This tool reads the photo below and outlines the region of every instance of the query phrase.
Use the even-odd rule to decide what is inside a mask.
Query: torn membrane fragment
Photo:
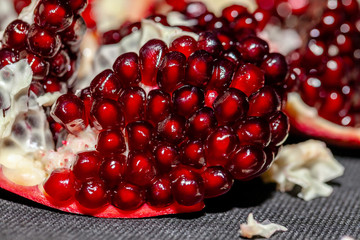
[[[280,231],[285,231],[289,230],[287,228],[283,226],[278,224],[272,223],[268,220],[263,221],[265,222],[260,223],[255,220],[253,215],[254,214],[250,213],[247,219],[247,223],[244,223],[240,224],[240,228],[239,232],[242,237],[251,238],[256,237],[254,236],[259,236],[267,238],[270,238],[275,232]]]
[[[277,183],[277,187],[281,192],[290,191],[297,185],[303,189],[297,196],[307,201],[311,200],[318,197],[327,197],[331,195],[333,188],[325,183],[343,175],[344,171],[344,167],[336,160],[330,150],[327,148],[325,143],[317,140],[309,140],[298,144],[284,146],[284,147],[279,153],[275,161],[269,170],[262,175],[264,182],[273,182]]]

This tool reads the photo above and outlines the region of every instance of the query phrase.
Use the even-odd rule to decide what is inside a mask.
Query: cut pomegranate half
[[[13,122],[9,138],[5,135],[1,142],[5,156],[11,156],[14,145],[21,143],[22,138],[31,137],[33,143],[47,143],[54,138],[56,148],[33,148],[32,160],[16,152],[17,160],[26,162],[29,166],[24,173],[37,174],[32,183],[24,181],[24,174],[4,160],[0,176],[0,187],[45,205],[65,211],[102,217],[121,218],[136,218],[196,211],[200,211],[204,206],[203,199],[223,195],[231,189],[234,180],[244,181],[258,176],[270,166],[277,151],[288,135],[289,122],[282,110],[283,96],[279,90],[285,83],[285,75],[288,67],[282,55],[269,52],[268,45],[255,34],[256,20],[248,24],[247,19],[253,16],[246,12],[237,16],[236,25],[229,24],[225,17],[202,29],[183,28],[192,32],[193,39],[183,37],[185,32],[178,28],[162,26],[167,22],[160,16],[150,17],[156,26],[178,33],[175,38],[153,39],[144,42],[137,51],[122,54],[105,70],[100,72],[85,89],[74,92],[65,83],[68,93],[61,95],[46,112],[50,125],[41,136],[36,135],[38,127],[25,112],[23,122]],[[50,41],[40,45],[31,44],[33,52],[46,54],[47,60],[53,53],[56,60],[50,63],[66,62],[66,51],[57,56],[57,47]],[[193,12],[188,6],[184,13],[190,18],[197,18],[206,11],[205,5],[194,3],[199,9]],[[36,32],[53,33],[53,28],[42,29],[36,26],[34,37],[45,36]],[[13,56],[5,55],[4,61],[11,70]],[[48,87],[55,88],[58,78],[53,77]],[[35,92],[42,83],[41,79],[32,84]],[[242,33],[233,39],[232,34],[235,28]],[[53,22],[52,16],[45,14],[43,19]],[[219,23],[226,27],[227,31],[219,32]],[[53,24],[64,26],[64,19]],[[251,33],[251,37],[245,37],[246,33]],[[131,29],[125,35],[131,35]]]

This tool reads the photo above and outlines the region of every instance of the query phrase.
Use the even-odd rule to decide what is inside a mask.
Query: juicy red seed
[[[158,166],[160,171],[164,172],[168,172],[171,168],[175,167],[179,162],[179,159],[178,150],[175,146],[165,142],[164,142],[157,144],[156,148],[155,146],[154,154],[157,165]]]
[[[116,30],[110,30],[106,32],[103,33],[102,38],[102,44],[105,45],[115,44],[120,42],[122,38],[121,34],[119,29],[114,29]]]
[[[39,26],[46,29],[57,32],[61,32],[71,25],[73,18],[73,14],[71,10],[61,1],[57,0],[41,0],[36,7],[34,11],[34,22]]]
[[[173,7],[173,10],[178,11],[182,11],[186,8],[187,4],[185,1],[186,0],[166,0],[166,3]]]
[[[18,58],[17,54],[10,50],[6,49],[2,48],[4,49],[0,49],[0,69],[8,65],[16,62]]]
[[[82,89],[80,94],[80,98],[83,102],[84,104],[85,114],[88,121],[91,119],[90,114],[91,110],[94,100],[91,94],[90,88],[88,87],[83,89]]]
[[[253,117],[255,118],[251,118],[247,119],[236,128],[237,135],[239,139],[241,145],[245,145],[258,144],[265,147],[270,143],[271,137],[270,128],[269,123],[262,118],[258,117]]]
[[[109,99],[105,99],[99,98],[101,99],[96,99],[92,107],[91,112],[93,124],[97,129],[101,129],[116,128],[123,127],[125,123],[124,115],[121,109],[121,108],[120,104],[113,100]]]
[[[255,146],[245,146],[236,151],[231,157],[227,168],[233,177],[238,180],[251,178],[258,172],[259,172],[264,165],[266,160],[266,155],[261,147]]]
[[[257,36],[256,31],[252,28],[239,28],[241,29],[237,30],[235,37],[238,42],[243,40],[244,39],[249,37],[250,36],[256,37]],[[249,20],[245,18],[244,21]]]
[[[230,84],[234,72],[235,66],[231,61],[225,58],[219,58],[214,61],[214,66],[212,76],[207,86],[207,89],[213,89],[218,90],[227,88]]]
[[[229,50],[233,45],[234,47],[235,42],[233,38],[224,33],[220,32],[218,32],[217,35],[217,37],[220,42],[222,46],[223,50]]]
[[[249,110],[248,115],[251,116],[263,116],[280,110],[281,106],[281,102],[279,97],[278,95],[273,88],[266,86],[262,88],[257,92],[253,93],[249,98]]]
[[[77,192],[75,196],[76,199],[80,205],[86,208],[91,209],[97,209],[103,207],[107,202],[108,195],[106,190],[105,185],[102,181],[92,181],[84,183],[83,183],[81,187]]]
[[[108,130],[101,132],[98,136],[98,142],[97,140],[96,150],[100,152],[101,154],[105,155],[109,155],[115,153],[122,153],[126,151],[126,146],[124,137],[121,131],[119,130]]]
[[[242,40],[237,44],[237,48],[239,52],[240,52],[243,59],[247,62],[252,62],[254,63],[261,62],[264,58],[269,52],[269,47],[266,41],[263,40],[257,37],[249,37]]]
[[[233,29],[235,32],[239,31],[243,29],[252,29],[252,30],[257,28],[257,23],[255,19],[252,15],[248,14],[244,14],[238,18],[231,24]]]
[[[30,51],[43,57],[47,57],[50,58],[54,57],[59,50],[61,46],[61,41],[59,36],[39,27],[34,24],[30,26],[30,27],[27,40],[27,45]]]
[[[345,72],[345,64],[342,58],[340,57],[335,57],[327,60],[327,62],[323,65],[325,66],[324,71],[324,72],[321,77],[322,83],[325,87],[341,88],[344,83],[342,80],[343,76]]]
[[[2,41],[5,46],[10,48],[19,49],[24,49],[27,37],[27,36],[30,26],[29,24],[21,20],[16,20],[12,22],[6,27],[6,28],[4,32]]]
[[[202,87],[206,85],[209,81],[211,77],[213,68],[213,57],[207,52],[203,50],[198,50],[189,56],[188,63],[186,71],[186,81],[190,84],[198,87]]]
[[[231,48],[225,51],[221,54],[222,56],[223,57],[228,60],[235,64],[239,64],[241,61],[241,56],[237,50],[233,48]]]
[[[217,125],[217,123],[215,115],[213,109],[208,107],[205,107],[200,109],[191,116],[188,121],[189,122],[188,133],[189,137],[193,138],[194,139],[202,139],[206,138]]]
[[[288,117],[282,112],[278,111],[280,112],[277,112],[269,118],[270,127],[271,133],[271,144],[277,146],[279,146],[284,143],[288,135],[289,129],[290,128],[289,121]]]
[[[107,69],[98,74],[91,82],[90,84],[90,88],[93,95],[97,97],[102,97],[117,100],[119,96],[119,94],[122,88],[121,89],[121,84],[119,79],[113,71],[109,69]]]
[[[18,13],[16,14],[20,14],[20,13],[22,10],[24,8],[29,5],[30,5],[31,1],[32,0],[15,0],[13,1],[15,10]]]
[[[187,206],[191,206],[202,201],[204,197],[204,185],[203,180],[200,175],[186,168],[180,167],[176,169],[171,173],[172,182],[171,186],[173,193],[174,198],[179,204]]]
[[[140,186],[147,186],[151,184],[153,179],[157,176],[156,175],[157,171],[154,164],[154,161],[150,154],[146,154],[141,152],[130,152],[127,161],[126,179],[131,183]]]
[[[330,33],[337,30],[340,25],[343,21],[343,17],[340,12],[328,10],[323,13],[321,17],[320,28],[322,31]]]
[[[66,3],[70,8],[73,12],[78,14],[80,13],[86,8],[87,4],[87,0],[65,0]]]
[[[73,166],[73,172],[75,176],[78,180],[83,181],[89,180],[94,178],[98,178],[100,166],[103,160],[99,153],[95,151],[92,151],[88,152],[82,152],[77,154],[76,159]]]
[[[265,78],[267,83],[272,84],[280,84],[282,85],[285,79],[286,75],[288,71],[288,67],[284,56],[278,53],[270,53],[261,64],[261,67],[265,73]]]
[[[144,90],[142,88],[138,87],[130,87],[126,89],[125,89],[120,98],[119,101],[123,111],[125,113],[125,117],[126,123],[131,123],[129,122],[141,120],[144,118],[146,94]]]
[[[60,77],[64,76],[68,69],[68,67],[70,64],[70,58],[66,51],[63,50],[58,53],[52,58],[50,63],[51,65],[51,72],[54,76],[59,77]]]
[[[259,8],[258,9],[257,8],[253,14],[253,15],[257,22],[258,28],[258,30],[262,31],[267,25],[269,21],[271,18],[271,13],[269,11]]]
[[[223,17],[219,17],[219,18],[216,17],[212,19],[207,26],[207,29],[214,31],[218,31],[229,32],[230,28],[229,26],[229,22],[224,18]]]
[[[66,201],[73,197],[75,193],[75,179],[72,173],[69,169],[58,169],[54,170],[46,181],[43,186],[45,191],[53,200],[63,202],[61,201]]]
[[[141,22],[136,22],[131,24],[120,28],[120,33],[121,37],[124,37],[141,29]]]
[[[229,88],[229,89],[225,91],[217,97],[213,104],[214,111],[217,119],[219,123],[223,123],[225,124],[229,123],[234,122],[246,116],[247,112],[249,108],[249,104],[247,96],[242,92],[237,89],[233,88]]]
[[[346,101],[344,94],[337,90],[332,90],[334,91],[329,91],[322,100],[321,105],[319,109],[319,114],[320,116],[324,116],[325,118],[330,119],[332,115],[336,115],[338,113],[343,109],[345,104],[345,99]]]
[[[43,83],[43,87],[46,93],[50,93],[59,92],[61,89],[61,84],[58,79],[58,78],[52,76],[48,76],[44,78]]]
[[[167,177],[163,177],[158,179],[148,188],[147,193],[147,200],[150,205],[157,207],[164,207],[169,205],[173,202],[173,198],[171,190],[171,182],[169,178]]]
[[[128,183],[121,183],[114,191],[112,195],[112,204],[116,207],[122,210],[128,211],[131,210],[135,210],[141,207],[145,202],[145,197],[142,189],[138,187]]]
[[[168,49],[166,45],[163,41],[157,39],[154,39],[150,40],[142,46],[139,52],[139,57],[140,69],[142,81],[145,85],[151,86],[155,86],[156,84],[156,78],[158,70],[162,60],[167,52],[168,52]]]
[[[198,25],[202,27],[206,27],[208,23],[209,24],[216,16],[213,13],[209,12],[205,12],[205,13],[198,17]]]
[[[101,164],[100,171],[100,177],[105,181],[106,185],[112,188],[113,187],[119,184],[124,177],[127,165],[126,162],[126,157],[123,155],[115,155],[107,157],[106,157],[104,162]]]
[[[33,74],[33,79],[43,79],[49,72],[50,66],[49,62],[34,54],[24,51],[20,53],[20,58],[26,58],[26,59],[32,70]]]
[[[248,96],[257,91],[261,88],[264,87],[265,81],[264,71],[255,65],[248,63],[249,64],[245,64],[238,68],[238,69],[235,73],[232,81],[230,87],[235,88],[243,92]]]
[[[206,165],[205,160],[203,143],[200,141],[187,141],[187,142],[181,145],[181,163],[195,168],[201,168]]]
[[[180,142],[181,142],[185,135],[186,125],[185,127],[186,120],[184,117],[176,115],[171,115],[157,124],[157,131],[159,135],[160,138],[165,140],[171,143],[176,144]]]
[[[205,92],[205,106],[211,108],[213,107],[213,103],[214,103],[219,94],[219,92],[215,90],[210,89]]]
[[[123,84],[123,85],[127,86],[131,86],[136,85],[141,81],[139,66],[139,59],[137,54],[133,52],[129,52],[121,55],[117,58],[113,65],[113,69],[115,73]]]
[[[305,66],[314,67],[315,67],[320,64],[325,57],[327,52],[327,47],[325,43],[321,41],[313,39],[309,41],[306,47],[305,52],[303,56],[302,62]]]
[[[67,129],[71,132],[77,132],[84,129],[85,125],[85,111],[83,102],[74,94],[69,93],[63,95],[58,98],[56,102],[53,106],[51,114],[54,119],[61,123],[65,125]]]
[[[169,116],[171,103],[170,96],[169,94],[160,90],[153,90],[149,92],[147,100],[147,105],[146,109],[147,119],[153,123],[156,124],[161,121],[162,121],[167,117]]]
[[[34,79],[31,83],[29,89],[29,93],[31,92],[35,94],[36,96],[40,96],[44,94],[45,94],[45,92],[43,88],[43,84],[38,81]]]
[[[319,95],[322,91],[322,82],[318,78],[310,76],[311,77],[307,77],[304,81],[301,82],[299,87],[300,89],[303,101],[310,106],[316,106],[319,101]]]
[[[217,38],[217,37],[213,32],[207,31],[208,32],[203,32],[199,34],[199,38],[197,44],[198,49],[204,50],[212,54],[219,54],[222,49],[222,47],[221,43]]]
[[[126,128],[126,132],[130,151],[137,150],[144,150],[148,148],[151,142],[153,131],[153,127],[149,122],[143,121],[136,121],[138,122],[133,122],[127,125]]]
[[[172,98],[174,110],[177,114],[187,117],[188,117],[193,114],[193,113],[199,109],[204,106],[204,94],[202,89],[193,86],[187,85],[186,85],[179,88],[173,93]]]
[[[222,16],[228,20],[230,22],[232,22],[237,18],[242,15],[246,13],[248,13],[247,8],[243,6],[239,5],[232,5],[227,7],[222,10]]]
[[[170,51],[176,51],[181,53],[185,55],[187,59],[197,48],[197,43],[194,38],[190,37],[192,36],[185,36],[187,35],[176,38],[175,41],[174,39],[170,46]]]
[[[216,166],[214,167],[210,167],[205,170],[201,175],[204,181],[205,193],[205,198],[211,198],[219,196],[224,194],[230,190],[232,186],[233,182],[233,180],[229,172],[223,168],[221,167]]]
[[[206,12],[207,12],[207,9],[205,4],[201,2],[190,2],[192,3],[188,3],[184,11],[184,13],[187,17],[192,18],[197,18]]]
[[[238,140],[237,137],[231,128],[226,126],[223,126],[216,129],[210,134],[206,140],[205,145],[205,158],[207,162],[208,166],[218,166],[218,165],[222,166],[226,165],[227,162],[230,155],[236,148],[238,144]]]
[[[147,18],[145,18],[153,21],[157,23],[160,23],[165,26],[169,26],[168,22],[167,21],[167,17],[163,15],[159,14],[155,15],[149,16]]]
[[[75,17],[71,25],[64,31],[59,34],[61,34],[62,42],[69,45],[73,46],[75,45],[79,45],[85,34],[87,29],[85,21],[81,16],[75,16]]]
[[[166,92],[170,93],[183,84],[185,77],[186,57],[180,52],[173,51],[166,54],[165,55],[163,60],[159,68],[157,79],[157,83],[160,88]]]

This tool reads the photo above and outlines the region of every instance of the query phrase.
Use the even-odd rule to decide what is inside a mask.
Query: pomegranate
[[[64,83],[68,93],[61,95],[47,112],[53,138],[57,147],[38,151],[36,157],[42,164],[39,178],[43,181],[27,185],[14,180],[6,167],[0,173],[0,187],[48,206],[73,213],[86,214],[99,217],[135,218],[198,211],[204,207],[203,199],[223,195],[231,189],[234,180],[244,181],[259,176],[271,165],[278,150],[288,135],[289,125],[287,117],[282,111],[283,94],[279,89],[284,85],[288,66],[282,55],[270,52],[267,43],[255,35],[256,19],[249,23],[246,19],[253,17],[244,8],[234,7],[238,14],[229,16],[229,11],[224,11],[224,16],[211,24],[200,27],[183,27],[192,34],[187,37],[179,36],[168,39],[149,39],[137,50],[120,54],[109,67],[95,76],[87,87],[76,92],[69,88],[68,81],[63,79],[61,63],[69,62],[67,56],[72,56],[70,48],[57,49],[57,39],[61,42],[64,36],[67,43],[77,42],[62,31],[56,32],[49,23],[61,27],[69,25],[70,32],[76,32],[69,19],[77,19],[79,5],[65,5],[74,16],[65,13],[64,19],[53,19],[52,14],[43,13],[39,19],[44,29],[34,23],[29,32],[45,31],[55,40],[40,45],[30,42],[34,54],[44,54],[43,58],[51,64],[49,73],[55,80],[48,84],[51,89],[60,78]],[[189,3],[184,10],[184,15],[191,19],[200,18],[207,10],[205,4]],[[135,31],[136,26],[143,28],[142,23],[123,26],[123,41]],[[151,16],[147,21],[165,28],[166,22],[162,16]],[[15,124],[11,131],[15,136],[32,132]],[[11,57],[5,56],[5,65],[12,66]],[[178,32],[180,28],[166,26],[168,30]],[[226,19],[232,16],[237,24],[232,24]],[[37,90],[38,84],[33,84],[33,90]],[[224,32],[219,28],[219,24],[224,27]],[[231,35],[236,30],[236,38]],[[41,79],[35,83],[43,84]]]

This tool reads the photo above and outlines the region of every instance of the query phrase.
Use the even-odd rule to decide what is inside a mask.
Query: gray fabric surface
[[[241,239],[238,233],[240,222],[245,222],[249,213],[253,212],[256,219],[262,221],[267,219],[285,226],[289,229],[288,232],[275,234],[271,239],[339,239],[346,235],[360,240],[360,160],[355,157],[339,157],[344,154],[338,151],[337,158],[346,168],[345,175],[331,183],[334,187],[334,193],[328,198],[322,198],[306,202],[291,195],[275,192],[273,185],[265,185],[258,179],[245,183],[236,183],[231,192],[225,196],[207,201],[207,206],[205,210],[199,213],[143,219],[101,219],[85,216],[76,215],[55,211],[23,199],[0,189],[0,239],[5,240],[78,239],[95,240],[112,239]]]

